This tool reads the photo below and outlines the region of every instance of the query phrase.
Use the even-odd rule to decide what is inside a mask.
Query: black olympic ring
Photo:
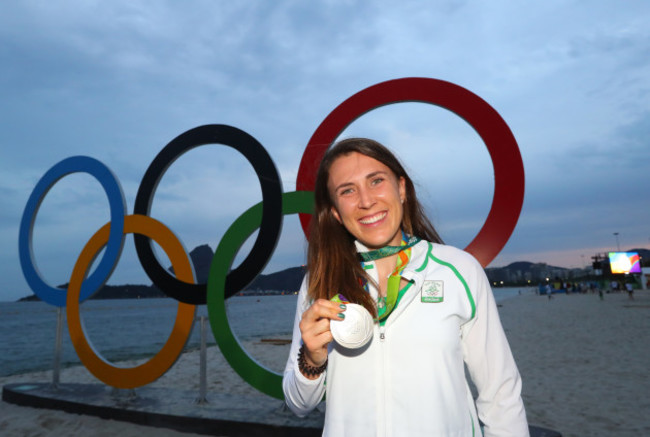
[[[228,273],[225,284],[225,297],[230,297],[248,285],[264,268],[276,247],[283,221],[282,204],[282,187],[279,173],[266,149],[254,137],[239,129],[228,125],[212,124],[197,127],[180,134],[164,147],[154,159],[144,175],[135,199],[134,214],[149,215],[154,194],[160,180],[170,165],[187,151],[199,146],[209,144],[221,144],[229,146],[240,152],[252,165],[258,177],[262,191],[263,207],[261,226],[251,251],[240,265]],[[153,251],[151,239],[144,235],[134,234],[136,252],[144,270],[153,283],[167,295],[181,302],[196,305],[206,304],[207,300],[206,284],[193,284],[180,281],[161,266]]]

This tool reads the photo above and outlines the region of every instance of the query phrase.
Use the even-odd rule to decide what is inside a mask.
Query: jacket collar
[[[430,244],[428,241],[422,240],[411,248],[411,257],[409,262],[400,275],[409,282],[414,282],[415,287],[411,287],[417,289],[422,282],[423,278],[423,273],[417,271],[426,261],[428,255]],[[367,273],[376,281],[378,281],[377,271],[374,260],[363,263],[368,266]],[[354,242],[357,252],[370,251],[367,247],[356,239]],[[378,295],[378,292],[372,284],[369,284],[369,289],[372,296],[376,299]]]

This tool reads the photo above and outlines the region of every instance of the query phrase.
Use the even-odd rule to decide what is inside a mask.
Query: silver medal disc
[[[351,303],[346,305],[345,318],[340,321],[330,321],[330,330],[335,341],[342,346],[347,348],[354,349],[362,347],[370,340],[373,334],[374,324],[371,314],[361,305]]]

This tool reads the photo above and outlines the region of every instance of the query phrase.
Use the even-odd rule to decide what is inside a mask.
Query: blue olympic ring
[[[25,278],[33,292],[44,301],[55,306],[62,307],[66,305],[66,289],[58,289],[46,283],[37,269],[33,254],[32,243],[33,227],[38,210],[45,196],[56,182],[67,175],[78,172],[87,173],[96,178],[102,186],[109,200],[111,220],[111,226],[108,240],[105,251],[101,260],[94,272],[83,282],[80,294],[80,301],[85,300],[103,285],[114,269],[123,247],[124,239],[124,220],[126,209],[126,203],[121,186],[112,171],[101,162],[93,158],[85,156],[74,156],[65,159],[51,167],[39,181],[30,195],[21,220],[19,232],[19,259]]]

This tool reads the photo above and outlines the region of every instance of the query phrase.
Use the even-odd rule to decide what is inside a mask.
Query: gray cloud
[[[518,141],[526,170],[526,199],[517,229],[495,265],[527,256],[561,256],[578,266],[577,252],[611,246],[613,231],[631,246],[649,243],[647,177],[650,79],[647,74],[650,46],[647,27],[650,9],[646,1],[627,2],[624,8],[609,2],[477,3],[448,1],[426,4],[408,1],[393,6],[356,1],[308,3],[194,2],[188,5],[172,2],[48,3],[29,1],[0,4],[0,86],[2,90],[0,142],[0,221],[0,273],[6,282],[0,299],[13,299],[28,293],[17,259],[17,231],[24,204],[40,176],[62,158],[81,154],[93,156],[112,168],[122,185],[130,211],[144,171],[163,146],[185,130],[206,123],[228,123],[250,132],[266,147],[280,170],[285,192],[293,190],[300,157],[309,138],[323,118],[347,97],[379,81],[408,76],[436,77],[466,87],[490,103],[506,120]],[[342,135],[374,136],[394,148],[415,176],[423,201],[448,242],[462,246],[470,242],[488,214],[494,187],[489,155],[477,135],[461,119],[438,108],[417,104],[399,104],[375,110],[357,120]],[[240,213],[262,199],[255,176],[244,159],[215,147],[190,152],[169,169],[156,194],[152,214],[176,230],[188,249],[207,242],[214,248],[223,232]],[[109,215],[102,190],[72,177],[64,179],[46,199],[35,230],[35,254],[48,280],[65,282],[65,275],[85,241]],[[304,240],[296,222],[289,220],[269,270],[296,265],[303,261]],[[143,277],[134,254],[128,248],[111,283]]]

